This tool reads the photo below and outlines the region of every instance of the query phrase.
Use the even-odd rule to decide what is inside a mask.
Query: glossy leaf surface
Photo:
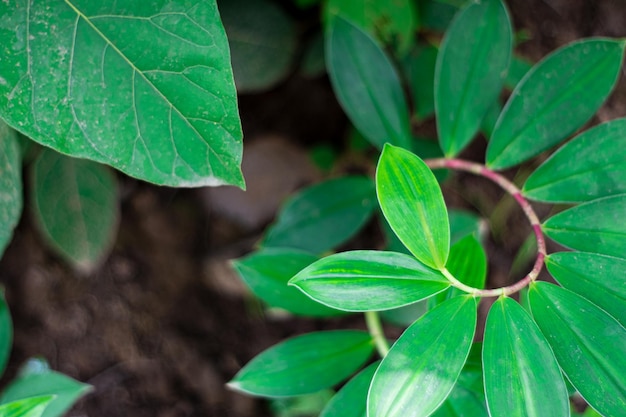
[[[317,254],[329,250],[351,238],[366,222],[372,215],[376,207],[375,187],[373,182],[367,177],[345,177],[326,181],[310,187],[293,196],[284,206],[279,214],[276,222],[270,227],[262,244],[265,247],[286,247],[305,250]]]
[[[470,3],[457,15],[447,31],[438,54],[435,75],[435,104],[440,145],[446,156],[453,157],[466,147],[477,132],[485,115],[500,93],[511,58],[512,48],[512,31],[507,12],[501,0],[483,0]]]
[[[258,355],[243,368],[228,385],[232,388],[249,394],[268,397],[292,396],[313,393],[332,386],[347,378],[361,366],[373,353],[373,341],[367,332],[352,330],[338,330],[309,333],[289,339],[270,348]]]
[[[380,362],[375,362],[360,372],[347,383],[337,393],[328,403],[320,415],[320,417],[366,417],[366,408],[368,391],[374,374]]]
[[[599,38],[574,42],[555,51],[530,70],[512,93],[496,125],[487,149],[487,166],[492,169],[504,169],[518,164],[534,156],[556,144],[574,132],[591,118],[608,96],[616,81],[621,67],[625,42]]]
[[[626,119],[617,119],[597,126],[579,135],[561,148],[532,173],[525,183],[523,189],[523,193],[526,197],[536,200],[549,202],[572,203],[584,202],[599,198],[622,193],[626,193]]]
[[[340,16],[336,16],[330,21],[326,35],[326,61],[332,85],[338,100],[354,125],[372,144],[381,149],[386,142],[409,149],[411,139],[408,108],[400,80],[391,62],[373,38],[356,26]]]
[[[483,351],[485,391],[490,417],[523,417],[532,416],[559,417],[569,415],[569,402],[568,393],[555,357],[546,339],[526,311],[514,299],[501,297],[491,306],[486,323]]]
[[[132,176],[156,183],[174,186],[194,186],[228,184],[243,186],[241,171],[242,133],[240,125],[227,41],[214,0],[190,4],[181,0],[95,2],[86,0],[33,2],[22,0],[11,0],[0,3],[0,12],[4,23],[0,29],[0,75],[0,115],[9,125],[38,142],[64,153],[109,164]]]
[[[368,415],[379,417],[418,417],[430,415],[442,404],[454,386],[465,363],[469,353],[476,326],[477,301],[470,297],[462,296],[447,301],[423,316],[407,329],[392,347],[374,375],[368,398]]]
[[[328,306],[347,311],[365,311],[390,309],[410,304],[449,288],[449,282],[440,272],[427,267],[412,257],[401,253],[378,251],[351,251],[336,254],[323,258],[298,273],[290,282],[312,298]]]
[[[91,161],[67,157],[49,149],[44,149],[33,165],[33,175],[32,198],[33,212],[40,230],[52,248],[79,270],[90,271],[106,257],[115,237],[119,220],[119,205],[116,178],[109,167]]]
[[[386,145],[379,160],[376,173],[376,187],[380,206],[388,223],[403,244],[423,263],[433,268],[439,269],[444,266],[448,258],[450,235],[449,221],[447,211],[441,190],[433,173],[420,158],[406,150],[390,145]]]
[[[0,375],[2,375],[4,371],[10,355],[13,337],[13,333],[12,322],[8,306],[1,288],[0,291]]]
[[[591,252],[619,257],[626,257],[626,223],[623,218],[626,211],[626,195],[617,195],[596,200],[568,209],[550,218],[542,225],[542,229],[550,238],[563,245],[580,251]]]
[[[20,149],[15,131],[0,120],[0,228],[0,258],[13,235],[13,231],[21,216],[23,204],[21,158]]]
[[[529,300],[535,321],[550,344],[559,364],[572,384],[589,404],[602,414],[609,416],[620,416],[626,408],[626,344],[626,330],[612,317],[592,303],[570,291],[546,282],[537,282],[529,289]]]
[[[41,417],[49,403],[53,400],[54,396],[39,396],[37,397],[33,397],[17,400],[6,404],[0,405],[0,416],[5,417]]]

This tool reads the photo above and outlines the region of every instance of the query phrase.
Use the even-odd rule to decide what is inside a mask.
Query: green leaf
[[[5,417],[41,417],[43,414],[47,406],[54,398],[54,396],[49,395],[47,396],[39,396],[17,400],[6,404],[0,405],[0,416]]]
[[[448,27],[459,10],[468,1],[464,0],[418,0],[418,7],[419,13],[421,20],[421,25],[425,28],[440,32],[444,32]]]
[[[448,212],[451,236],[450,241],[451,245],[456,243],[467,235],[470,234],[475,234],[476,237],[480,236],[481,225],[482,221],[480,217],[473,213],[461,210],[450,209]]]
[[[12,322],[9,309],[3,294],[2,288],[0,288],[0,375],[2,375],[4,371],[10,355],[13,336]]]
[[[20,149],[15,131],[7,126],[1,119],[0,122],[0,171],[3,175],[0,175],[0,258],[13,235],[13,231],[19,220],[22,212],[23,203],[22,190],[21,154]]]
[[[581,134],[563,146],[530,175],[523,187],[523,194],[527,197],[535,200],[558,203],[577,203],[626,192],[626,119],[617,119],[597,126]]]
[[[298,250],[281,248],[266,248],[258,251],[244,258],[234,261],[233,265],[238,274],[254,294],[270,306],[281,308],[298,315],[318,317],[332,316],[342,313],[313,301],[297,289],[287,285],[289,279],[301,270],[316,261],[319,257]]]
[[[315,332],[291,338],[268,349],[257,356],[242,369],[228,385],[232,388],[253,395],[268,397],[292,396],[313,393],[332,386],[347,378],[361,366],[373,353],[373,341],[367,332],[352,330],[336,330]]]
[[[518,164],[534,156],[556,144],[574,132],[592,117],[612,90],[620,71],[624,48],[624,42],[597,38],[574,42],[559,49],[545,58],[530,70],[512,93],[497,123],[487,149],[487,166],[492,169],[504,169]]]
[[[333,390],[327,389],[316,393],[293,397],[283,397],[270,400],[270,406],[272,417],[317,417],[326,405],[335,394]]]
[[[378,163],[376,174],[376,185],[379,203],[385,217],[391,227],[402,243],[423,263],[435,269],[442,269],[446,263],[449,251],[450,231],[447,212],[441,190],[432,172],[424,162],[418,157],[406,150],[387,144],[384,148]]]
[[[297,34],[295,25],[287,14],[277,5],[273,2],[261,0],[218,0],[219,8],[231,51],[232,68],[237,89],[241,93],[257,92],[271,88],[284,79],[290,72],[297,45]]]
[[[408,305],[442,291],[451,285],[439,271],[427,267],[412,257],[401,253],[378,251],[351,251],[336,254],[320,259],[297,274],[289,283],[296,286],[314,300],[334,308],[349,311],[368,311],[389,309]]]
[[[320,417],[366,417],[366,408],[368,391],[374,374],[380,362],[375,362],[360,372],[347,383],[337,393],[327,404],[320,415]]]
[[[108,167],[91,161],[67,157],[49,149],[44,149],[33,165],[33,179],[32,194],[33,212],[40,230],[52,248],[75,267],[80,270],[87,271],[93,270],[106,256],[112,245],[116,234],[119,221],[119,208],[117,186],[114,174]]]
[[[270,227],[262,244],[266,247],[286,247],[300,249],[314,253],[321,253],[331,249],[350,239],[370,218],[376,207],[375,188],[370,178],[357,176],[333,179],[312,186],[300,192],[287,201],[278,216],[277,222]]]
[[[421,119],[425,119],[433,114],[435,110],[434,87],[435,71],[438,49],[431,45],[420,45],[408,53],[403,62],[403,65],[407,74],[410,88],[417,116]]]
[[[356,26],[339,16],[335,16],[330,22],[326,34],[326,61],[331,82],[338,100],[354,125],[372,144],[380,148],[387,142],[406,148],[410,147],[411,137],[409,119],[409,111],[399,77],[391,62],[372,37]]]
[[[602,414],[608,416],[620,416],[626,409],[626,379],[626,330],[612,317],[592,303],[570,291],[545,282],[536,282],[529,289],[529,299],[534,319],[551,346],[559,364],[572,384],[589,404]]]
[[[507,11],[500,0],[483,0],[469,3],[455,18],[446,33],[437,60],[435,75],[435,104],[440,145],[446,156],[453,157],[466,147],[477,132],[485,115],[500,94],[512,54],[512,30]]]
[[[618,258],[591,253],[577,252],[560,252],[551,254],[547,257],[545,263],[551,275],[564,287],[574,292],[592,302],[606,311],[626,327],[626,282],[623,277],[626,270],[626,260]]]
[[[491,306],[486,323],[483,350],[485,392],[490,416],[523,417],[531,416],[560,417],[569,415],[569,404],[568,393],[559,368],[551,348],[539,329],[528,314],[517,302],[510,298],[501,297]]]
[[[0,116],[12,127],[35,140],[60,152],[109,164],[132,176],[159,184],[175,186],[196,186],[225,184],[244,185],[241,170],[242,137],[227,41],[214,0],[199,2],[193,5],[181,0],[150,2],[97,2],[82,0],[35,2],[8,0],[0,4],[3,25],[0,29]]]
[[[532,63],[518,56],[513,55],[504,83],[506,88],[513,90],[520,82],[528,72],[532,69],[533,65]]]
[[[544,233],[555,241],[563,245],[576,250],[596,253],[620,257],[626,257],[626,222],[624,222],[624,213],[626,213],[626,195],[617,195],[596,200],[568,209],[548,219],[542,226]]]
[[[428,416],[440,406],[449,394],[457,380],[469,353],[476,326],[477,302],[473,297],[463,296],[449,300],[427,313],[406,330],[393,346],[378,368],[374,376],[368,398],[368,415],[379,417],[405,417],[409,415],[413,417]]]

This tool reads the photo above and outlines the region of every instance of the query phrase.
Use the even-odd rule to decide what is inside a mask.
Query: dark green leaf
[[[435,103],[439,140],[445,155],[449,157],[456,156],[471,140],[477,132],[485,115],[499,95],[502,88],[511,57],[512,49],[512,29],[506,9],[500,0],[482,0],[475,2],[471,2],[455,18],[445,34],[437,60],[435,75]]]
[[[378,251],[351,251],[336,254],[323,258],[301,271],[290,281],[290,285],[294,285],[315,300],[334,308],[349,311],[366,311],[390,309],[408,305],[444,290],[451,285],[439,271],[427,267],[412,257],[401,253]]]
[[[0,171],[2,175],[0,175],[0,258],[13,235],[13,231],[18,222],[21,215],[23,205],[22,186],[21,154],[15,131],[8,127],[0,118]]]
[[[444,32],[452,21],[458,10],[468,1],[464,0],[419,0],[418,3],[419,9],[419,13],[421,20],[421,25],[425,28],[441,32]]]
[[[509,69],[506,76],[504,83],[506,88],[513,90],[517,85],[532,68],[533,64],[523,58],[514,55],[512,58]]]
[[[480,236],[480,231],[482,222],[481,218],[473,213],[461,210],[452,209],[448,211],[451,236],[450,241],[452,246],[468,234],[475,234],[476,238]]]
[[[428,266],[438,269],[443,268],[448,258],[450,235],[449,221],[441,190],[432,172],[421,159],[408,151],[391,145],[386,145],[379,160],[376,175],[376,185],[379,203],[386,219],[393,230],[403,244],[422,262]]]
[[[371,336],[365,332],[353,330],[338,330],[309,333],[289,339],[270,348],[258,355],[243,368],[228,385],[232,388],[249,394],[267,397],[293,396],[313,393],[332,386],[347,378],[361,366],[372,354],[374,345]]]
[[[569,402],[567,390],[558,365],[550,347],[544,336],[528,314],[517,302],[510,298],[501,297],[490,308],[486,323],[483,350],[485,392],[490,416],[517,417],[537,416],[548,417],[561,417],[569,415]]]
[[[621,416],[626,408],[626,343],[626,330],[612,317],[592,303],[570,291],[545,282],[535,282],[529,290],[529,299],[534,319],[551,346],[559,364],[570,381],[586,401],[603,415],[610,416]]]
[[[315,34],[313,38],[308,42],[300,64],[300,72],[304,77],[313,78],[321,76],[326,73],[326,67],[324,47],[324,35],[320,32]]]
[[[544,59],[530,70],[512,93],[498,121],[487,149],[487,167],[494,169],[502,169],[516,165],[534,156],[556,144],[577,130],[595,113],[611,91],[617,79],[621,66],[625,42],[598,38],[579,41],[562,47]]]
[[[420,45],[412,50],[405,58],[403,62],[406,71],[408,75],[408,79],[417,116],[421,119],[427,118],[433,114],[435,110],[434,93],[434,88],[435,68],[438,50],[437,48],[431,45],[424,46]]]
[[[272,417],[318,417],[320,413],[335,394],[333,390],[327,389],[316,393],[293,397],[283,397],[270,400],[270,408],[272,413]]]
[[[409,149],[411,139],[408,108],[399,78],[391,62],[372,37],[342,17],[338,16],[331,19],[326,35],[326,61],[330,78],[338,100],[354,125],[371,143],[380,148],[387,142]]]
[[[2,288],[0,288],[0,375],[2,375],[4,371],[10,355],[12,343],[13,335],[12,322],[8,306],[3,293]]]
[[[372,181],[365,177],[345,177],[331,180],[309,187],[291,198],[282,209],[275,224],[270,227],[262,244],[266,247],[286,247],[300,249],[315,253],[321,253],[331,249],[351,238],[367,221],[376,209],[375,187]]]
[[[347,383],[342,388],[328,403],[320,415],[320,417],[366,417],[366,408],[368,391],[375,371],[378,367],[380,362],[375,362],[360,372]]]
[[[38,396],[29,398],[17,400],[6,404],[0,405],[0,416],[5,417],[41,417],[43,414],[47,406],[54,398],[54,396]]]
[[[374,375],[368,399],[368,415],[379,417],[418,417],[430,415],[441,405],[451,391],[457,380],[469,353],[476,326],[477,302],[473,297],[461,296],[447,301],[426,314],[405,331],[392,347]]]
[[[241,170],[242,135],[227,41],[214,0],[191,4],[181,0],[162,2],[105,2],[82,0],[35,2],[12,0],[0,3],[3,24],[0,30],[0,115],[9,125],[40,143],[64,153],[109,164],[132,176],[156,183],[175,186],[194,186],[228,184],[244,186]]]

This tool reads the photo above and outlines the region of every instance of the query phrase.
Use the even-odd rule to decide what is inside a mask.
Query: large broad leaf
[[[626,258],[626,223],[623,218],[626,211],[626,194],[595,200],[566,210],[548,219],[542,226],[543,231],[552,239],[561,244],[570,248],[582,251],[597,253],[619,257]]]
[[[559,364],[572,384],[589,404],[602,414],[608,416],[621,416],[626,408],[626,343],[626,329],[612,317],[592,303],[570,291],[545,282],[536,282],[529,289],[529,300],[534,319],[551,346]]]
[[[0,228],[0,258],[13,235],[13,231],[18,222],[21,215],[23,204],[22,188],[21,155],[15,131],[0,120]]]
[[[228,385],[234,389],[254,395],[269,397],[292,396],[313,393],[322,389],[329,388],[350,376],[371,356],[374,346],[371,336],[366,332],[351,330],[336,330],[310,333],[292,338],[272,347],[258,355],[241,370]]]
[[[46,148],[39,156],[33,165],[33,212],[42,233],[53,249],[79,270],[90,271],[100,263],[108,253],[116,235],[119,218],[119,207],[116,179],[113,172],[108,167],[91,161],[68,157]]]
[[[523,193],[526,197],[536,200],[550,202],[573,203],[589,201],[598,198],[626,192],[626,119],[618,119],[597,126],[581,134],[567,143],[531,174],[524,184]]]
[[[290,285],[295,285],[312,298],[328,306],[348,311],[369,311],[395,308],[410,304],[442,291],[449,287],[450,283],[439,271],[431,269],[410,256],[401,253],[377,251],[350,251],[336,254],[323,258],[301,271],[290,281]]]
[[[546,259],[546,265],[551,275],[564,287],[584,297],[606,311],[619,321],[626,328],[626,281],[623,276],[626,269],[626,259],[617,258],[593,253],[575,252],[560,252],[549,255]]]
[[[336,16],[330,21],[326,35],[326,61],[330,78],[336,95],[344,110],[357,128],[371,143],[380,148],[387,142],[409,149],[411,139],[408,108],[399,78],[391,62],[372,37],[340,16]]]
[[[10,355],[12,343],[13,335],[12,322],[8,306],[4,297],[2,289],[0,287],[0,375],[2,375],[4,371]]]
[[[568,393],[562,375],[551,348],[539,329],[528,314],[517,302],[510,298],[503,297],[498,299],[491,307],[487,318],[484,338],[483,353],[485,391],[490,416],[517,417],[537,416],[546,417],[560,417],[569,415],[569,404]]]
[[[625,42],[599,38],[575,42],[559,49],[547,57],[529,71],[512,93],[498,121],[487,148],[487,167],[494,169],[502,169],[516,165],[534,156],[556,144],[577,130],[595,113],[611,91],[617,79],[621,66]]]
[[[24,0],[10,0],[0,3],[0,13],[3,22],[0,26],[0,116],[10,125],[36,141],[64,153],[109,164],[132,176],[156,183],[177,186],[232,184],[244,187],[240,170],[242,134],[238,114],[227,41],[214,0],[209,0],[193,4],[180,0],[94,2],[86,0],[32,2]]]
[[[280,248],[266,248],[244,258],[234,261],[233,265],[238,274],[254,294],[270,306],[281,308],[298,315],[321,317],[342,314],[337,311],[314,301],[295,288],[288,286],[288,282],[296,273],[318,260],[317,256],[299,250]]]
[[[445,203],[437,181],[432,172],[421,159],[408,151],[391,145],[386,145],[379,160],[376,173],[376,187],[380,206],[388,223],[400,240],[421,262],[433,268],[440,269],[444,267],[448,257],[450,236],[449,222]]]
[[[266,247],[286,247],[300,249],[314,253],[321,253],[331,249],[351,238],[367,221],[376,209],[375,187],[373,182],[367,177],[345,177],[327,181],[310,187],[291,198],[285,205],[279,214],[276,223],[270,227],[262,244]]]
[[[54,396],[38,396],[17,400],[6,404],[0,405],[0,416],[5,417],[41,417],[43,414],[47,406],[54,398]]]
[[[337,393],[328,403],[320,415],[320,417],[366,417],[368,392],[374,373],[379,365],[379,362],[375,362],[360,372],[347,383]]]
[[[445,155],[449,157],[457,155],[471,140],[477,132],[485,115],[497,98],[502,88],[511,57],[512,49],[512,30],[507,11],[500,0],[483,0],[471,3],[459,13],[447,31],[437,58],[437,64],[435,74],[435,102],[439,140]]]
[[[379,417],[418,417],[430,415],[443,403],[457,381],[469,353],[476,326],[477,302],[473,297],[462,296],[447,301],[425,315],[408,328],[396,342],[382,362],[374,376],[368,399],[368,415]]]

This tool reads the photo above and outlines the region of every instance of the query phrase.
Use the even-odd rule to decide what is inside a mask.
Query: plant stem
[[[385,336],[383,331],[382,324],[378,312],[374,311],[365,311],[365,318],[367,327],[370,334],[373,338],[376,348],[382,359],[386,356],[390,349],[388,341]]]

